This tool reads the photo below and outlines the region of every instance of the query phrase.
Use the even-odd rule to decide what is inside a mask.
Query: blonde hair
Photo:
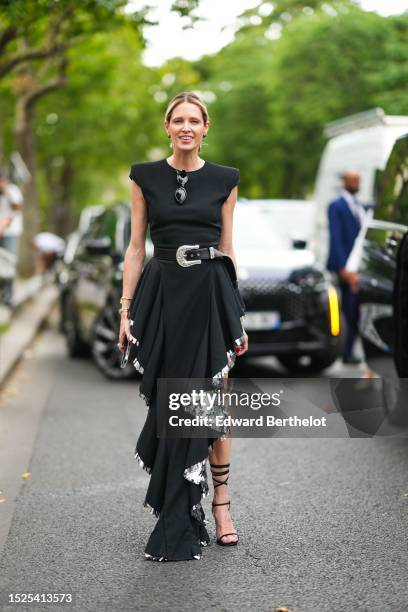
[[[194,104],[199,107],[202,113],[203,119],[205,124],[209,119],[209,114],[206,106],[201,97],[197,94],[189,91],[185,91],[178,94],[172,98],[168,105],[165,113],[165,117],[166,121],[170,122],[171,116],[175,108],[180,104],[184,102],[188,102]]]

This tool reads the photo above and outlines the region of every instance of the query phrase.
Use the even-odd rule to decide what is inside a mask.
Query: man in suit
[[[345,266],[363,222],[365,211],[363,206],[355,197],[360,187],[360,176],[358,172],[349,169],[342,176],[343,187],[339,197],[328,206],[328,213],[330,244],[327,265],[328,270],[337,274],[341,293],[342,307],[347,323],[347,331],[343,362],[349,364],[358,364],[361,360],[353,354],[353,346],[358,334],[358,321],[359,315],[358,296],[359,278],[358,273],[346,270]]]

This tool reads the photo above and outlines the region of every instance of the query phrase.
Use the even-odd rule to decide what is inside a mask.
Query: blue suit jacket
[[[343,197],[339,197],[330,204],[328,208],[329,233],[330,239],[329,252],[327,264],[328,271],[337,272],[344,267],[346,263],[360,229],[360,222],[351,211],[347,202]]]

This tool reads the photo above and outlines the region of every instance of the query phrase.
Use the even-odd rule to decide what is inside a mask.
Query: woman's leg
[[[209,453],[210,464],[221,465],[225,465],[230,463],[230,455],[232,439],[229,435],[226,439],[219,439],[214,442],[213,448]],[[216,534],[217,540],[223,533],[231,533],[236,531],[232,521],[228,505],[223,505],[213,507],[214,516],[216,523]],[[228,486],[224,485],[217,486],[218,482],[213,482],[214,486],[214,492],[213,503],[221,503],[229,501]],[[214,467],[212,476],[219,482],[225,482],[230,474],[220,475],[215,473],[223,472],[230,468],[218,468]],[[226,544],[238,540],[237,535],[231,535],[221,539]]]

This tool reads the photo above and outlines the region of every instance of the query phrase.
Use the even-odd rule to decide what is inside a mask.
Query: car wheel
[[[131,362],[124,368],[120,367],[122,355],[117,346],[119,333],[120,321],[115,307],[109,302],[95,320],[92,336],[91,347],[93,359],[99,370],[109,379],[118,380],[137,378],[141,377]]]
[[[317,374],[328,368],[335,362],[338,357],[338,351],[332,351],[328,350],[327,352],[311,355],[283,355],[278,357],[278,359],[283,366],[291,372],[300,374],[304,373]]]
[[[68,353],[71,358],[88,356],[90,352],[89,347],[81,338],[78,326],[78,315],[74,300],[71,294],[66,294],[64,301],[64,305],[62,311],[62,328],[65,336]]]

